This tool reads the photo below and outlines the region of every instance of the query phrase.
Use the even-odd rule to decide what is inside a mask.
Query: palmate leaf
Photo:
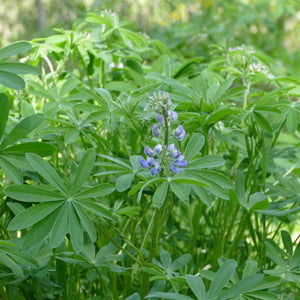
[[[24,239],[23,246],[24,249],[29,249],[36,245],[40,245],[49,235],[50,239],[50,246],[53,248],[58,247],[64,240],[68,233],[75,252],[80,252],[83,246],[84,236],[85,230],[93,243],[96,239],[96,232],[95,227],[87,211],[110,220],[114,220],[114,215],[104,206],[98,202],[98,198],[112,193],[115,189],[111,184],[101,184],[87,189],[82,187],[89,175],[94,164],[95,156],[95,152],[93,149],[87,151],[83,156],[77,170],[80,174],[74,177],[74,182],[76,189],[66,182],[68,180],[60,176],[55,168],[36,154],[29,154],[26,156],[33,169],[46,179],[49,184],[42,187],[35,187],[27,185],[13,185],[6,188],[5,192],[7,196],[22,202],[30,202],[39,203],[26,209],[19,211],[9,224],[8,230],[19,230],[28,228],[29,230]],[[87,170],[83,170],[85,165],[87,165]]]

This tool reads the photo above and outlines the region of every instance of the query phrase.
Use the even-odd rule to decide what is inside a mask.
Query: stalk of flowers
[[[155,139],[158,140],[158,144],[152,149],[147,145],[144,150],[147,159],[143,158],[139,161],[141,166],[146,169],[151,169],[151,174],[156,175],[160,173],[169,176],[169,170],[175,174],[180,173],[187,164],[185,158],[175,146],[175,144],[169,144],[169,140],[173,137],[180,141],[184,139],[186,133],[183,126],[179,124],[177,127],[172,129],[179,117],[175,111],[171,110],[172,102],[168,93],[162,93],[164,94],[158,93],[149,98],[149,104],[146,110],[151,110],[156,112],[156,119],[157,123],[152,126],[152,133]]]

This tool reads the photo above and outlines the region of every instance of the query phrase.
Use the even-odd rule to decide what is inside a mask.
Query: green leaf
[[[19,41],[11,44],[1,49],[0,50],[0,60],[13,56],[32,49],[31,43],[23,41]]]
[[[201,277],[193,275],[185,275],[185,278],[189,286],[192,290],[194,294],[197,298],[199,300],[206,300],[206,293],[204,284]]]
[[[249,199],[249,209],[247,209],[252,211],[257,210],[263,210],[268,208],[269,204],[270,203],[266,200],[266,196],[263,193],[259,192],[252,194]]]
[[[71,241],[72,244],[75,252],[78,253],[80,252],[83,246],[83,233],[79,218],[78,217],[73,207],[73,206],[70,205],[69,208],[69,230]]]
[[[191,177],[174,177],[170,180],[173,182],[178,183],[183,183],[197,185],[203,187],[207,187],[208,185],[202,181],[198,179]]]
[[[185,266],[190,262],[192,258],[190,254],[185,254],[181,256],[173,262],[171,266],[173,270],[177,270],[184,267]]]
[[[10,258],[5,252],[0,249],[0,262],[1,262],[12,270],[14,274],[18,277],[23,277],[23,272],[20,266],[17,266],[19,265],[15,263],[15,261]]]
[[[5,138],[2,143],[2,147],[5,147],[16,142],[21,139],[28,135],[31,132],[38,126],[39,126],[44,119],[44,116],[41,114],[37,114],[27,117],[18,123]]]
[[[137,89],[135,85],[126,82],[118,81],[110,81],[106,86],[108,90],[112,90],[122,92],[129,92],[133,91]]]
[[[28,185],[12,185],[10,186],[9,186],[4,190],[5,194],[14,199],[25,202],[44,202],[57,201],[62,200],[66,198],[65,196],[45,189],[39,187],[35,187]]]
[[[97,215],[107,218],[111,220],[114,220],[114,218],[111,212],[106,208],[97,203],[89,201],[90,200],[85,200],[81,199],[83,200],[74,200],[75,202],[84,207],[88,210],[92,212]]]
[[[197,133],[192,136],[192,137],[189,141],[185,150],[184,154],[185,158],[188,162],[196,155],[197,155],[204,145],[205,143],[205,137],[201,134]]]
[[[21,171],[8,161],[2,156],[0,156],[0,167],[1,167],[3,172],[6,176],[8,178],[15,183],[20,184],[24,183],[23,182],[23,177]]]
[[[225,164],[225,160],[221,157],[216,155],[207,155],[193,161],[188,164],[186,168],[190,169],[194,169],[211,168],[222,166]]]
[[[267,120],[259,113],[255,111],[254,110],[253,114],[259,126],[265,131],[271,134],[273,133],[273,132],[272,128]]]
[[[220,85],[213,96],[213,101],[215,101],[215,102],[221,99],[223,94],[230,88],[235,78],[236,77],[230,77],[232,78],[225,79]]]
[[[6,126],[9,114],[9,108],[10,104],[8,99],[7,97],[4,93],[0,93],[0,141]]]
[[[80,205],[74,201],[72,203],[82,224],[84,228],[88,234],[90,238],[93,243],[96,241],[97,235],[94,224],[92,222],[90,217]]]
[[[116,180],[116,188],[118,192],[122,192],[130,188],[132,182],[135,176],[135,174],[125,174],[121,176]]]
[[[284,246],[288,254],[289,253],[292,257],[293,253],[293,245],[290,235],[287,231],[283,230],[281,230],[281,235]]]
[[[220,120],[223,120],[225,117],[240,113],[238,110],[228,109],[224,109],[217,111],[209,116],[205,121],[205,124],[216,123]]]
[[[218,297],[217,296],[216,300],[220,300],[231,299],[242,294],[242,293],[246,292],[251,288],[256,285],[263,279],[263,275],[261,274],[253,274],[239,281],[234,285],[224,292]]]
[[[295,250],[294,254],[291,259],[290,263],[291,267],[294,267],[292,268],[299,266],[300,264],[300,244],[299,242]]]
[[[167,195],[169,186],[169,182],[163,182],[157,189],[154,194],[153,197],[152,201],[155,207],[156,207],[160,208],[163,204]]]
[[[222,289],[228,282],[231,278],[237,266],[237,264],[235,260],[230,259],[224,262],[224,263],[218,270],[214,276],[207,294],[207,300],[213,300],[215,297]]]
[[[56,209],[46,217],[37,223],[35,223],[25,236],[22,246],[24,250],[28,250],[37,246],[43,242],[49,234],[50,233],[57,216],[60,210],[61,209]],[[45,205],[44,203],[42,204],[38,204],[41,205]]]
[[[155,292],[151,292],[144,298],[156,298],[165,299],[182,300],[193,300],[193,298],[183,295],[177,293],[173,293]]]
[[[62,208],[60,210],[54,223],[52,228],[51,235],[50,243],[52,248],[55,248],[59,246],[63,241],[68,231],[69,219],[69,209],[70,203],[66,202]]]
[[[82,158],[78,167],[75,175],[74,180],[72,183],[71,194],[73,194],[77,192],[82,186],[89,176],[94,166],[96,156],[96,152],[95,149],[90,149],[85,152],[85,153]]]
[[[164,250],[163,249],[160,253],[160,259],[162,263],[165,268],[170,268],[172,264],[172,259],[168,251]]]
[[[12,146],[6,148],[1,151],[0,152],[4,154],[20,154],[33,153],[37,154],[41,156],[46,156],[50,155],[54,152],[56,148],[51,144],[46,143],[42,142],[28,142],[20,144],[19,144]]]
[[[270,258],[272,260],[277,264],[283,267],[284,268],[286,268],[286,263],[280,255],[285,255],[285,254],[278,246],[273,240],[267,239],[265,241],[265,245],[267,254]]]
[[[189,197],[190,189],[188,185],[184,184],[179,184],[172,182],[171,183],[171,189],[174,194],[179,198],[179,200],[186,204],[190,203],[189,202]]]
[[[245,183],[245,177],[242,171],[238,170],[237,172],[237,176],[235,190],[238,200],[243,207],[248,209],[248,204],[246,198],[246,194],[244,185]]]
[[[80,135],[80,131],[76,128],[71,128],[65,131],[65,135],[64,140],[66,144],[71,144],[77,141]]]
[[[86,199],[90,198],[99,197],[105,196],[113,192],[115,189],[113,185],[106,183],[104,183],[88,189],[75,195],[74,194],[74,199]]]
[[[298,122],[297,121],[297,114],[294,108],[289,108],[286,121],[286,125],[288,130],[291,134],[294,134],[297,129]]]
[[[61,88],[59,92],[59,98],[61,99],[75,88],[76,88],[79,82],[77,79],[73,78],[68,78],[64,83]]]
[[[58,174],[54,168],[47,162],[42,158],[36,154],[32,154],[30,153],[26,155],[27,160],[35,171],[37,172],[43,177],[51,184],[58,189],[63,193],[68,196],[68,192],[65,185],[64,185],[63,181]]]
[[[264,278],[261,281],[249,290],[247,291],[249,292],[262,290],[267,289],[274,288],[274,287],[279,285],[281,281],[281,279],[282,278],[269,276]]]
[[[2,71],[6,71],[11,73],[20,74],[29,74],[40,75],[40,71],[35,67],[21,63],[0,63],[0,70]]]
[[[1,84],[9,88],[17,90],[20,90],[25,88],[25,81],[19,76],[13,73],[5,71],[0,70],[0,84]]]
[[[208,193],[207,192],[203,187],[194,185],[193,186],[192,188],[193,190],[200,199],[205,205],[210,206],[212,204],[212,200]]]
[[[256,273],[257,269],[257,262],[253,260],[248,260],[245,265],[244,269],[243,270],[242,278],[245,278]]]
[[[19,230],[27,228],[37,223],[41,220],[47,217],[55,210],[64,203],[63,201],[60,201],[56,202],[43,203],[33,206],[32,206],[19,214],[12,219],[9,224],[8,227],[9,230]]]

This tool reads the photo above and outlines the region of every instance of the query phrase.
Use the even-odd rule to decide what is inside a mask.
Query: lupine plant
[[[299,246],[299,133],[299,78],[273,72],[273,60],[250,45],[232,47],[222,44],[209,44],[204,56],[186,60],[183,53],[172,53],[163,42],[136,32],[113,13],[88,14],[86,23],[75,26],[72,30],[60,30],[54,35],[28,43],[5,47],[0,52],[2,75],[8,73],[9,82],[0,77],[0,212],[0,299],[106,299],[135,300],[146,299],[203,300],[298,299],[300,255]],[[11,61],[19,54],[25,55],[17,66]]]

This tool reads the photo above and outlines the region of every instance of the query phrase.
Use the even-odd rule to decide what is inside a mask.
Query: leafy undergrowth
[[[298,123],[300,104],[296,88],[300,81],[297,77],[272,74],[273,59],[248,45],[234,48],[209,45],[206,56],[186,60],[168,49],[163,43],[131,30],[117,16],[104,13],[87,15],[86,23],[69,30],[57,30],[57,34],[30,42],[17,42],[0,50],[0,161],[1,190],[0,291],[1,299],[179,299],[217,300],[226,299],[300,299],[300,271],[299,220],[300,203]],[[21,62],[14,62],[14,55],[23,55]]]

